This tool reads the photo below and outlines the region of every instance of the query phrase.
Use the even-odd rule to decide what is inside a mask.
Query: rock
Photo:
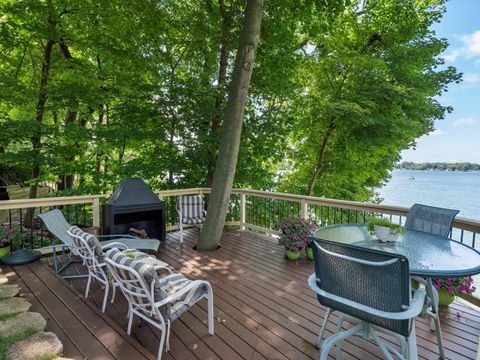
[[[7,359],[12,360],[32,360],[36,358],[52,356],[52,357],[59,354],[63,351],[63,346],[55,334],[50,332],[39,332],[9,346],[7,353]]]
[[[6,284],[8,282],[8,278],[3,274],[0,274],[0,285],[2,284]]]
[[[0,301],[0,314],[3,314],[18,313],[27,311],[30,307],[32,305],[23,298],[17,297],[13,297],[11,298],[4,299]]]
[[[19,292],[18,286],[16,285],[0,285],[0,299],[8,298],[16,296]]]
[[[42,331],[45,329],[46,323],[45,319],[38,313],[30,312],[25,312],[0,322],[0,337],[8,337],[32,328],[38,331]]]

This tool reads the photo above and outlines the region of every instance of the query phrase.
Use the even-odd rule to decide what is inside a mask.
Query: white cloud
[[[462,46],[460,48],[454,49],[448,54],[444,56],[445,61],[450,62],[454,61],[461,56],[468,58],[474,58],[480,56],[480,30],[478,30],[469,34],[465,34],[458,36],[459,40],[462,42]]]
[[[466,57],[471,57],[479,55],[480,55],[480,30],[478,30],[474,32],[474,33],[461,36],[461,39],[465,46],[463,51]]]
[[[480,75],[475,73],[465,73],[463,76],[463,81],[466,83],[471,83],[469,84],[476,83],[480,82]]]
[[[438,129],[436,129],[434,130],[427,135],[429,136],[436,137],[445,135],[447,133],[443,131]]]
[[[453,126],[456,127],[462,126],[465,125],[472,125],[477,123],[477,120],[471,117],[466,117],[468,118],[460,118],[454,121]]]
[[[446,62],[453,62],[461,55],[461,51],[458,49],[454,49],[452,52],[444,56],[443,57]]]

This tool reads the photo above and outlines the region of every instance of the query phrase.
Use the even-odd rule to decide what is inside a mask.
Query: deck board
[[[12,277],[12,283],[21,284],[23,293],[28,300],[32,302],[32,311],[38,311],[47,321],[47,331],[55,332],[64,345],[64,355],[76,359],[139,359],[150,360],[155,358],[138,344],[121,329],[100,313],[97,308],[85,302],[77,292],[70,288],[66,282],[57,276],[41,262],[36,262],[31,264],[12,267],[2,267],[7,276]]]
[[[319,353],[314,345],[325,311],[305,282],[313,269],[313,264],[305,259],[295,262],[286,261],[281,248],[270,238],[246,232],[233,231],[223,233],[221,249],[211,252],[197,252],[192,249],[198,238],[198,230],[187,230],[183,244],[179,244],[178,233],[170,233],[157,255],[161,259],[186,276],[195,279],[206,279],[211,282],[214,293],[215,317],[215,336],[209,336],[205,322],[207,318],[207,301],[202,301],[172,324],[171,349],[163,358],[171,360],[218,359],[235,360],[296,359],[301,360],[318,359]],[[82,346],[82,342],[65,325],[65,321],[79,321],[83,327],[93,326],[114,328],[120,338],[126,337],[132,340],[130,345],[145,356],[145,351],[156,355],[159,343],[159,331],[147,323],[135,321],[131,338],[125,334],[127,303],[119,293],[113,304],[108,304],[106,314],[107,320],[102,318],[96,322],[87,315],[85,319],[77,320],[62,316],[58,309],[51,309],[50,301],[56,301],[67,305],[70,313],[95,311],[98,316],[103,294],[99,285],[94,284],[91,295],[86,301],[81,295],[85,287],[85,280],[77,279],[69,281],[61,280],[64,288],[70,290],[67,296],[50,270],[27,267],[25,274],[15,268],[15,275],[20,283],[24,282],[30,287],[35,307],[42,309],[53,319],[47,320],[50,327],[66,333],[62,335],[66,340],[65,355],[76,359],[86,351]],[[456,302],[440,312],[447,359],[476,359],[480,329],[480,313],[474,308],[460,302]],[[430,332],[428,319],[417,319],[416,324],[419,359],[439,359],[435,333]],[[342,359],[382,359],[383,355],[376,346],[359,338],[352,338],[345,342]],[[91,352],[120,351],[118,347],[99,333],[96,340],[101,348],[92,346],[88,359],[93,359]],[[70,274],[85,273],[85,268],[75,263],[66,270]],[[327,328],[327,336],[333,332],[338,315],[333,314]],[[48,294],[38,293],[36,287],[44,287],[51,282],[55,283]],[[117,359],[129,359],[133,357],[123,355]],[[384,336],[389,341],[393,341],[390,337]]]

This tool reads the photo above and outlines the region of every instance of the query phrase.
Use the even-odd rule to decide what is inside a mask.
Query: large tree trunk
[[[31,177],[32,183],[29,190],[29,198],[37,198],[38,178],[41,172],[40,163],[41,137],[44,113],[47,96],[47,88],[53,47],[56,41],[49,39],[44,47],[43,62],[41,72],[41,79],[39,88],[39,92],[36,109],[35,126],[33,134],[31,138],[33,163],[32,164],[32,170]],[[51,1],[47,1],[48,13],[48,25],[52,33],[57,24],[53,16],[53,6]]]
[[[71,95],[69,98],[69,104],[64,120],[64,124],[66,128],[69,124],[75,122],[77,118],[77,109],[79,104],[77,96]],[[68,189],[73,189],[74,181],[74,175],[70,172],[65,171],[61,177],[62,181],[59,185],[59,189],[63,190]],[[63,58],[71,63],[67,66],[71,69],[73,69],[73,57],[70,52],[68,47],[62,39],[59,43],[60,50]],[[75,157],[74,155],[68,155],[64,157],[66,165],[67,164],[74,161]],[[78,143],[76,143],[76,148],[78,148]]]
[[[34,182],[30,185],[29,194],[29,198],[37,198],[37,179],[40,175],[40,160],[41,136],[44,112],[47,98],[47,86],[48,84],[50,67],[52,51],[55,41],[51,40],[48,40],[45,46],[41,74],[41,78],[37,106],[35,130],[31,140],[33,156],[33,160],[31,178]]]
[[[336,123],[332,120],[326,133],[324,137],[318,153],[317,162],[315,168],[308,186],[307,195],[312,197],[314,187],[319,174],[323,166],[324,156],[328,146],[330,140],[336,127]]]
[[[228,39],[230,30],[231,30],[232,18],[231,14],[228,14],[225,5],[224,0],[219,0],[219,7],[222,20],[222,32],[220,52],[217,90],[217,94],[215,104],[215,114],[212,120],[210,131],[211,140],[208,148],[207,157],[207,187],[211,187],[213,183],[213,178],[218,151],[217,143],[217,139],[222,117],[222,108],[225,98],[225,88],[229,51],[229,43]]]
[[[227,107],[225,111],[223,129],[218,158],[216,164],[209,204],[209,208],[205,224],[196,248],[201,251],[216,249],[222,234],[235,173],[239,149],[245,106],[248,94],[248,90],[255,60],[256,51],[260,35],[261,22],[263,9],[263,0],[248,0],[246,7],[242,32],[240,36],[240,42],[229,92]]]

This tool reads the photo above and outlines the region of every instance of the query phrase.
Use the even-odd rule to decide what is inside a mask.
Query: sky
[[[416,149],[402,151],[402,161],[427,162],[471,162],[480,163],[480,0],[451,0],[446,4],[447,10],[440,23],[434,25],[433,29],[437,32],[437,37],[446,38],[450,45],[442,55],[445,60],[445,65],[456,67],[459,72],[463,73],[463,81],[459,84],[451,84],[448,91],[438,99],[442,104],[452,106],[455,111],[446,115],[445,119],[437,121],[433,132],[418,139]]]

